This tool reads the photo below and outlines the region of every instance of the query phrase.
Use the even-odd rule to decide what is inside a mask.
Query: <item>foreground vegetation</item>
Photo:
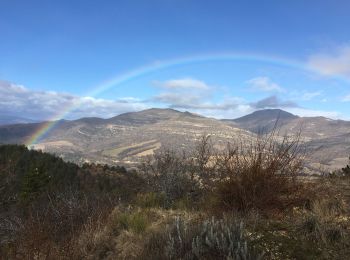
[[[337,172],[324,176],[309,178],[302,177],[304,155],[300,148],[298,137],[287,137],[276,142],[274,134],[257,139],[249,144],[229,144],[225,150],[215,151],[209,137],[202,137],[194,151],[180,153],[165,149],[144,160],[138,170],[128,171],[122,167],[112,167],[104,165],[86,164],[80,167],[39,151],[32,151],[22,146],[8,145],[0,146],[0,256],[7,259],[346,259],[350,254],[349,228],[350,176],[349,165]]]

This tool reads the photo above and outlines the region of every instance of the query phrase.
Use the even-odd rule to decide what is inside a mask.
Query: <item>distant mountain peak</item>
[[[293,114],[283,110],[279,109],[264,109],[262,110],[258,110],[252,113],[242,117],[232,120],[230,120],[237,124],[241,127],[245,129],[256,133],[263,132],[268,132],[275,127],[279,127],[295,119],[300,118]]]
[[[273,119],[277,120],[278,119],[294,119],[299,117],[297,116],[281,109],[262,109],[264,110],[259,110],[255,111],[252,113],[242,117],[235,119],[236,122],[243,121],[249,119],[256,118]]]
[[[138,112],[170,112],[181,113],[181,112],[172,108],[151,108],[147,109],[140,111]]]
[[[183,112],[170,108],[151,108],[145,110],[134,112],[130,112],[118,115],[118,116],[108,119],[109,122],[122,122],[130,124],[137,124],[135,125],[144,124],[155,123],[162,120],[168,120],[181,117],[201,117],[201,116],[188,112]]]

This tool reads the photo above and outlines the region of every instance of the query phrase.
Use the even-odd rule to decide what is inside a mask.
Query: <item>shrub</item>
[[[169,208],[173,207],[175,202],[179,200],[187,197],[194,201],[196,197],[198,189],[198,181],[193,178],[192,162],[187,155],[178,153],[172,150],[165,149],[156,153],[153,158],[142,163],[140,170],[142,171],[151,192],[161,194],[164,200],[164,207]]]
[[[90,219],[84,226],[80,233],[79,232],[77,237],[72,241],[74,249],[72,255],[69,257],[72,259],[104,259],[113,255],[115,247],[115,241],[110,230],[105,227],[103,219],[92,220]]]
[[[334,220],[342,213],[343,209],[337,201],[318,200],[313,202],[310,211],[306,212],[306,213],[302,221],[299,225],[299,231],[308,239],[314,242],[325,245],[341,242],[344,237],[344,228],[338,223]]]
[[[116,214],[114,222],[114,229],[117,230],[129,230],[139,234],[143,233],[149,225],[149,221],[145,212],[141,211],[137,211],[133,212],[120,212],[116,213]]]
[[[263,258],[263,253],[259,254],[251,247],[248,248],[248,243],[244,236],[244,229],[243,222],[222,220],[216,220],[213,218],[210,220],[203,222],[200,234],[193,239],[192,246],[192,250],[198,259],[206,258],[217,259],[259,259]]]
[[[143,208],[155,208],[164,207],[165,205],[165,195],[162,193],[149,192],[147,193],[141,193],[137,194],[135,204]]]
[[[274,132],[270,135],[265,137],[260,136],[248,146],[242,143],[238,145],[230,145],[224,153],[216,157],[216,169],[218,178],[214,192],[219,210],[235,210],[246,211],[252,209],[263,210],[278,210],[283,209],[300,201],[301,184],[294,178],[301,172],[303,159],[299,143],[299,135],[292,137],[284,137],[282,141],[278,140]]]
[[[145,258],[157,256],[157,259],[263,259],[263,253],[259,252],[253,248],[246,237],[243,223],[230,219],[217,220],[213,218],[199,223],[190,223],[182,218],[176,217],[174,222],[164,233],[154,233],[145,245],[145,250],[143,255]],[[166,246],[164,247],[164,242]]]
[[[103,220],[109,213],[111,209],[109,204],[101,199],[83,197],[76,192],[65,192],[46,194],[49,200],[39,200],[31,202],[31,207],[25,212],[16,216],[11,216],[0,220],[0,252],[3,246],[13,248],[1,254],[4,258],[13,259],[17,256],[21,258],[36,259],[70,259],[74,255],[79,254],[79,248],[75,244],[77,238],[85,228],[87,222],[96,223]]]
[[[349,164],[345,166],[347,167],[342,168],[342,172],[344,176],[350,177],[350,165],[349,167],[350,163],[350,156],[349,159]]]
[[[20,196],[21,200],[24,201],[29,201],[33,200],[39,196],[44,190],[48,184],[50,180],[51,176],[48,175],[42,171],[41,171],[37,168],[33,168],[28,174],[24,175]]]

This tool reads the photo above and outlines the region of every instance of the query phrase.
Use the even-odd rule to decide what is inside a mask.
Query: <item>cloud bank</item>
[[[112,100],[98,99],[91,97],[80,97],[65,93],[61,93],[50,91],[34,91],[24,87],[24,86],[13,84],[8,82],[0,81],[0,110],[3,114],[17,116],[22,116],[38,120],[49,120],[62,113],[70,108],[76,108],[64,116],[68,119],[72,119],[84,117],[91,117],[95,116],[107,118],[121,113],[139,110],[147,108],[147,105],[140,102],[139,100],[131,98],[126,98],[119,100]]]
[[[263,99],[256,102],[250,103],[251,107],[255,109],[276,108],[289,108],[298,107],[298,105],[292,101],[287,101],[281,100],[276,96],[270,96],[268,97]]]
[[[62,116],[66,119],[75,119],[83,117],[97,117],[108,118],[122,113],[142,110],[153,107],[167,107],[177,109],[181,111],[189,111],[203,115],[218,118],[236,118],[260,109],[273,108],[278,108],[283,109],[301,116],[310,115],[321,115],[334,118],[339,116],[337,112],[318,111],[314,111],[303,108],[293,101],[286,99],[282,99],[275,94],[264,97],[255,101],[249,101],[240,97],[219,94],[218,88],[196,79],[185,78],[167,80],[153,82],[153,85],[159,90],[157,94],[146,99],[139,99],[135,97],[126,97],[116,100],[101,99],[92,97],[80,97],[72,94],[49,91],[35,91],[22,86],[3,81],[0,81],[0,108],[1,114],[15,117],[19,116],[36,120],[44,120],[57,119],[58,116]],[[264,86],[260,88],[264,91],[277,90],[279,85],[276,83],[270,84],[272,81],[263,77],[259,77],[249,81],[253,84]],[[305,92],[303,96],[298,96],[305,100],[308,100],[321,95],[321,92]],[[344,103],[350,101],[350,95],[343,98]],[[265,87],[268,82],[270,87]],[[64,112],[69,110],[69,114]]]

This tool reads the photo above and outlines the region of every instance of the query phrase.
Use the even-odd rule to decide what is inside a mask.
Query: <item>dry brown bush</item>
[[[76,243],[78,235],[85,230],[88,223],[97,223],[107,217],[113,206],[105,201],[94,200],[78,196],[77,194],[66,191],[65,193],[56,194],[56,197],[49,195],[49,198],[42,204],[36,205],[31,208],[21,217],[5,219],[1,219],[1,229],[5,230],[7,227],[11,227],[11,233],[7,242],[7,251],[0,254],[10,259],[81,259],[81,253]]]
[[[233,210],[246,211],[253,209],[265,211],[266,210],[281,210],[297,203],[301,203],[303,199],[302,193],[302,186],[296,177],[300,174],[303,167],[303,154],[300,144],[300,134],[293,136],[285,136],[280,140],[275,130],[268,135],[264,136],[260,135],[255,140],[248,144],[242,142],[238,144],[230,144],[225,151],[216,157],[215,165],[218,178],[214,189],[214,193],[216,198],[216,205],[220,210],[229,211]]]
[[[142,170],[146,177],[152,192],[161,193],[165,195],[167,207],[172,206],[178,199],[189,198],[195,203],[214,201],[215,207],[219,212],[232,210],[247,211],[251,209],[262,210],[281,210],[290,206],[305,203],[305,196],[302,183],[295,178],[302,173],[304,154],[300,144],[300,134],[289,136],[280,137],[276,129],[267,135],[258,135],[254,140],[249,142],[229,143],[224,151],[214,151],[210,136],[203,136],[198,143],[193,152],[180,154],[166,149],[158,153],[142,165]]]

